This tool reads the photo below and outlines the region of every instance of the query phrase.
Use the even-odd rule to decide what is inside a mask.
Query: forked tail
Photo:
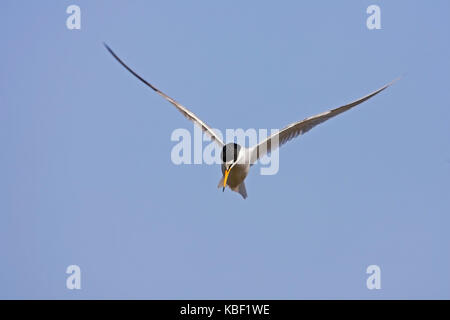
[[[233,191],[238,192],[245,200],[247,197],[247,193],[246,189],[245,184],[243,181],[239,186],[232,189]],[[223,187],[224,177],[222,177],[219,182],[217,187],[220,188],[222,188]]]

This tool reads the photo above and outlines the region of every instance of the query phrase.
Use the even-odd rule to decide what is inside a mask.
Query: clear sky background
[[[0,241],[0,298],[264,298],[271,299],[288,298],[450,298],[450,89],[449,0],[437,1],[146,1],[13,1],[0,1]],[[175,143],[169,139],[174,129],[185,128],[193,132],[193,125],[165,101],[124,70],[101,45],[105,40],[123,59],[145,77],[216,128],[277,128],[354,100],[404,74],[403,79],[368,102],[317,127],[281,148],[279,174],[262,177],[254,166],[246,181],[249,198],[245,201],[236,193],[216,189],[221,173],[218,165],[173,165],[169,155]],[[73,264],[81,266],[82,290],[66,290],[66,267]],[[366,289],[366,267],[375,263],[381,267],[381,290]],[[73,3],[81,7],[81,30],[66,29],[66,8]],[[382,30],[368,30],[366,8],[372,4],[380,5]]]

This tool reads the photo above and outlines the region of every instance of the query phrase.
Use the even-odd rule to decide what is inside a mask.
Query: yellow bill
[[[227,169],[226,171],[225,169],[225,173],[223,183],[223,192],[225,189],[226,185],[230,170],[231,169]]]

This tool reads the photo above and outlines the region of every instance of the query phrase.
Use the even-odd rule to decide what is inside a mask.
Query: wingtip
[[[405,75],[406,74],[403,74],[399,76],[386,85],[386,87],[388,87],[392,85],[403,78]]]
[[[112,52],[112,50],[108,45],[107,43],[103,41],[102,43],[105,48],[110,52]]]

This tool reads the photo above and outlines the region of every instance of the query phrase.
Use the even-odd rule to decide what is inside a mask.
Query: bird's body
[[[228,186],[233,190],[234,190],[239,187],[239,186],[244,180],[247,176],[249,172],[250,166],[249,164],[236,164],[230,172],[229,176],[227,180],[227,186]],[[223,176],[225,174],[226,168],[225,164],[221,165],[222,172]]]
[[[218,186],[219,188],[224,187],[225,174],[228,168],[234,164],[233,169],[229,171],[228,178],[225,185],[226,185],[232,190],[241,194],[245,200],[247,194],[245,186],[244,181],[248,174],[250,169],[250,150],[235,143],[229,143],[223,147],[222,154],[222,162],[221,168],[223,176],[219,182]],[[233,156],[237,153],[236,157]]]
[[[226,185],[232,190],[241,194],[245,200],[246,197],[247,199],[247,195],[245,186],[244,181],[247,176],[249,172],[250,166],[249,164],[236,164],[230,172]],[[225,175],[220,179],[218,187],[220,188],[223,187],[223,182]],[[224,164],[222,164],[222,174],[224,175],[226,170]]]
[[[140,76],[130,68],[105,44],[105,46],[117,61],[136,77],[153,90],[171,103],[187,118],[195,123],[215,141],[222,149],[222,163],[221,167],[223,176],[219,182],[219,187],[225,188],[227,186],[232,190],[239,193],[244,199],[248,197],[244,181],[248,174],[251,166],[261,157],[294,138],[305,133],[317,125],[366,101],[387,88],[396,80],[365,96],[348,104],[322,113],[291,124],[282,129],[257,145],[249,148],[246,148],[235,143],[231,143],[225,144],[213,130],[193,113],[176,101],[155,87]]]

